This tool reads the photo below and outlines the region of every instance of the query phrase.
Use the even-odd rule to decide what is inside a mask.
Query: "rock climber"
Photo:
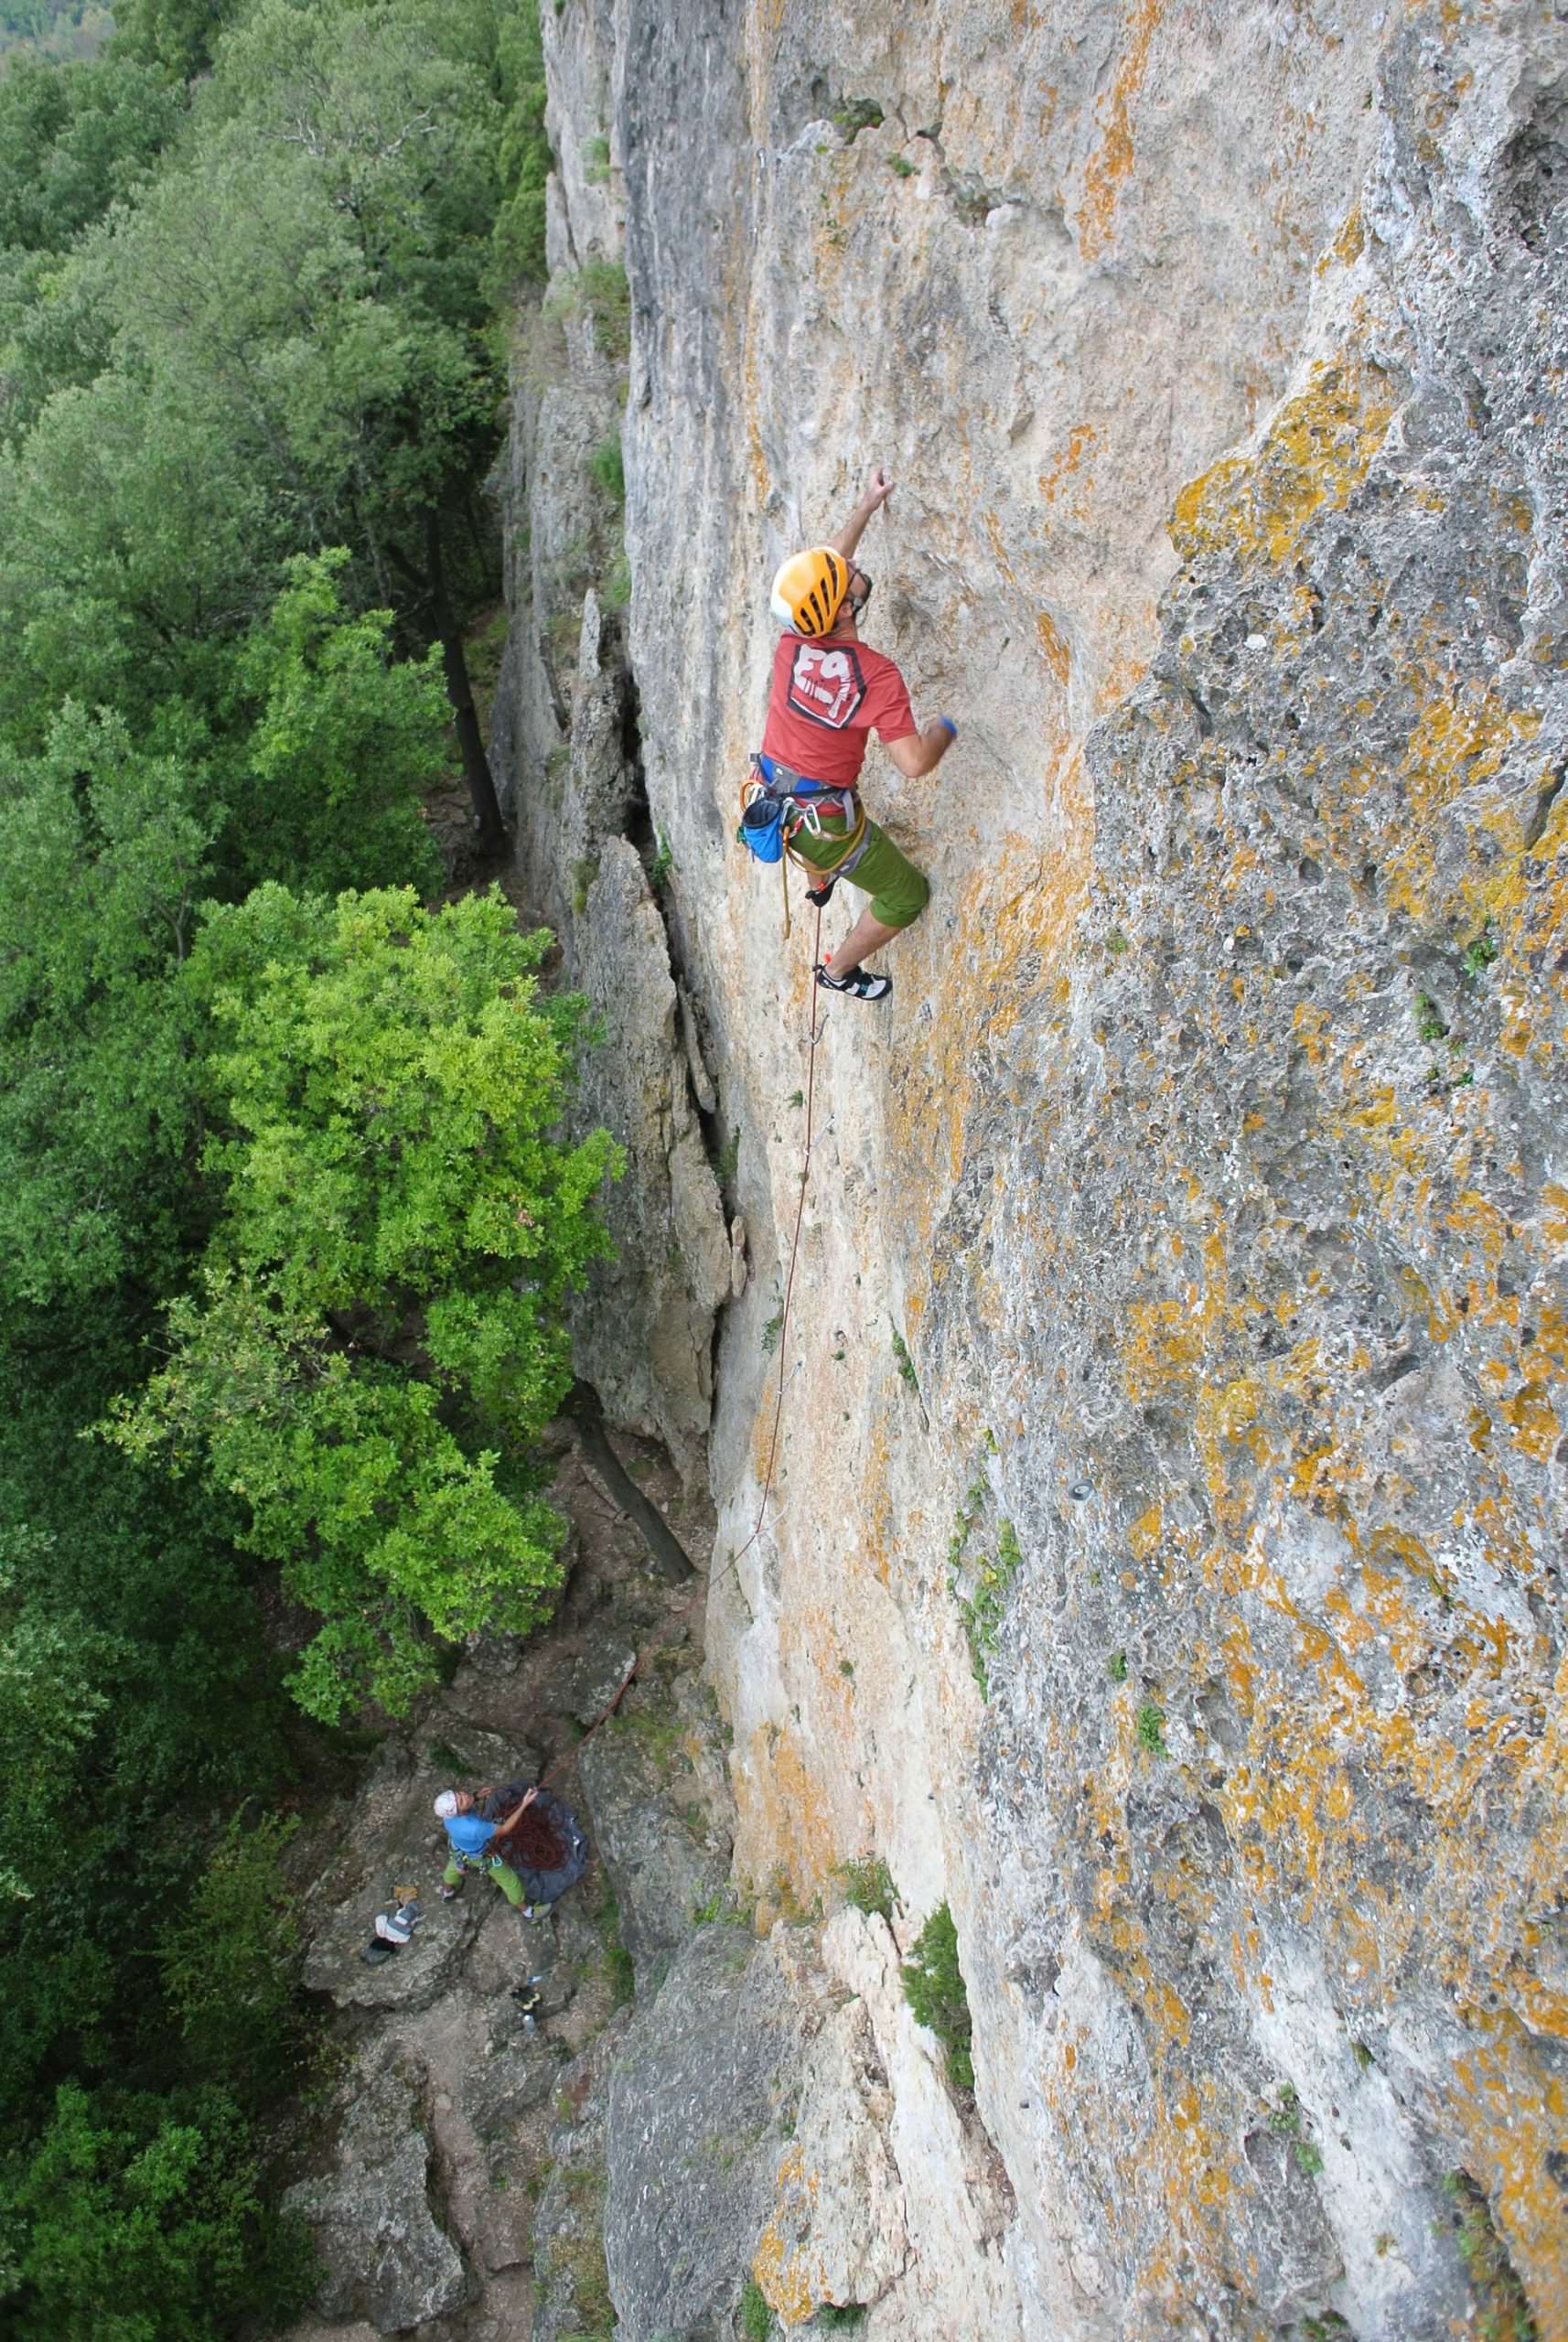
[[[849,933],[814,971],[819,985],[869,1002],[887,998],[892,978],[865,969],[862,962],[915,921],[929,900],[929,884],[877,824],[865,818],[856,787],[872,730],[903,775],[916,780],[932,773],[956,736],[956,724],[945,714],[922,729],[915,723],[905,682],[894,662],[862,641],[859,630],[874,583],[854,560],[865,526],[890,497],[896,484],[879,466],[839,534],[828,543],[793,555],[776,573],[770,607],[783,628],[777,648],[758,773],[770,790],[791,800],[787,832],[790,853],[822,875],[806,898],[820,908],[843,876],[871,898]],[[826,790],[821,809],[811,800]]]
[[[472,1792],[448,1789],[436,1797],[434,1810],[445,1827],[450,1852],[439,1891],[443,1900],[455,1899],[462,1891],[467,1872],[487,1873],[524,1920],[541,1919],[564,1892],[581,1876],[588,1860],[586,1841],[572,1812],[550,1789],[513,1782]]]

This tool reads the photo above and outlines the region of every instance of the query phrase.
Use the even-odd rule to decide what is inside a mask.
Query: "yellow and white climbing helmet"
[[[771,612],[779,624],[807,638],[816,638],[827,634],[834,623],[849,584],[850,567],[844,558],[832,547],[817,547],[793,555],[779,567],[774,580],[771,597]]]

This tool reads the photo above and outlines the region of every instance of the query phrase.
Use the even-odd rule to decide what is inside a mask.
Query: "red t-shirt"
[[[779,758],[801,776],[838,786],[852,785],[859,776],[872,730],[885,744],[917,733],[907,688],[894,661],[855,640],[811,640],[788,630],[780,636],[776,652],[769,704],[762,745],[763,753]]]

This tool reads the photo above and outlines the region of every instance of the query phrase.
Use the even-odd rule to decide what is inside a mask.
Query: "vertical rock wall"
[[[1568,1258],[1563,369],[1568,22],[1550,0],[1412,0],[1400,6],[866,5],[578,0],[545,17],[558,153],[609,152],[607,182],[564,160],[554,257],[566,269],[623,232],[633,312],[625,419],[631,628],[649,834],[669,842],[669,945],[697,1004],[751,1249],[751,1284],[723,1317],[710,1458],[723,1520],[708,1644],[733,1733],[739,1873],[779,1904],[809,1902],[852,1856],[886,1859],[911,1924],[950,1901],[974,2017],[977,2105],[1016,2198],[1004,2238],[974,2244],[993,2332],[1085,2338],[1342,2331],[1376,2342],[1520,2326],[1515,2272],[1542,2336],[1568,2336],[1568,1933],[1563,1666]],[[862,549],[879,583],[867,634],[961,730],[936,787],[905,782],[873,751],[869,803],[934,880],[932,908],[890,955],[892,1005],[828,1015],[769,1525],[753,1544],[801,1146],[809,946],[728,841],[771,650],[765,589],[782,552],[831,531],[877,460],[904,482]],[[541,894],[572,904],[571,811],[547,818],[549,732],[578,737],[522,649],[516,786]],[[866,2333],[929,2335],[918,2285],[952,2239],[923,2218],[913,2163],[940,2138],[889,2116],[908,2196]],[[654,937],[641,973],[601,951],[612,1024],[656,1009],[671,1107],[650,1163],[692,1122],[669,975]],[[593,926],[604,863],[567,922],[576,965],[646,923],[630,870]],[[810,2175],[790,2168],[762,2280],[792,2320]],[[576,478],[594,435],[527,391],[521,457],[536,510],[553,430]],[[873,2013],[892,2104],[915,2105],[921,2037]],[[693,1357],[723,1288],[714,1205],[687,1334]],[[641,1317],[628,1317],[629,1413],[657,1418]],[[707,1395],[696,1372],[679,1403],[688,1441]]]

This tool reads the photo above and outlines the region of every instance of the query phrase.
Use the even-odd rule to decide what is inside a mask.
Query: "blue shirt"
[[[480,1853],[496,1833],[494,1824],[483,1820],[476,1813],[467,1813],[444,1818],[444,1828],[453,1846],[462,1853],[472,1855]]]

